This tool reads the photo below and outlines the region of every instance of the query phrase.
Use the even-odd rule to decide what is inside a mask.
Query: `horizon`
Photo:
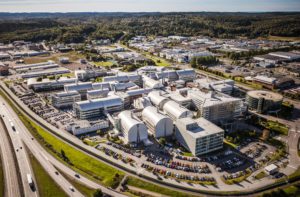
[[[94,12],[98,13],[107,12],[123,12],[127,13],[144,12],[159,12],[163,13],[176,12],[247,12],[251,13],[262,12],[300,12],[300,2],[297,0],[266,0],[268,1],[253,0],[250,2],[242,0],[185,0],[184,2],[179,0],[153,0],[149,2],[145,0],[90,0],[88,2],[81,0],[10,0],[0,0],[0,12],[3,13],[71,13]]]

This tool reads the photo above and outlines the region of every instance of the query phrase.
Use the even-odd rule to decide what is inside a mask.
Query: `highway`
[[[6,117],[10,118],[14,118],[14,122],[16,130],[28,148],[41,164],[48,173],[62,188],[69,196],[73,196],[75,197],[80,196],[84,196],[62,176],[60,174],[56,174],[57,171],[56,168],[63,172],[63,173],[73,177],[75,176],[76,172],[63,164],[46,151],[36,140],[32,140],[33,138],[30,133],[27,129],[19,119],[13,110],[6,104],[4,99],[0,96],[0,104],[5,103],[6,108],[2,112]],[[101,188],[102,192],[108,194],[112,196],[119,196],[123,197],[123,195],[107,188],[90,180],[86,178],[81,176],[80,178],[76,178],[79,182],[91,188],[96,189]],[[70,186],[74,187],[74,192],[70,191]]]
[[[37,197],[38,196],[38,192],[37,191],[33,191],[30,187],[27,180],[27,174],[29,174],[33,175],[33,172],[31,168],[30,162],[27,155],[26,151],[24,150],[24,146],[22,141],[19,136],[19,132],[18,130],[14,131],[11,126],[11,122],[15,123],[14,122],[14,118],[7,115],[7,106],[5,105],[1,102],[1,115],[4,115],[3,119],[5,123],[7,129],[13,145],[13,149],[15,152],[21,176],[22,184],[24,188],[24,195],[27,196]]]
[[[7,134],[6,134],[4,122],[0,119],[0,138],[2,139],[0,145],[3,167],[4,174],[5,188],[5,196],[10,197],[22,196],[21,185],[19,184],[17,167],[15,164],[15,153],[12,148],[9,140],[10,140]]]

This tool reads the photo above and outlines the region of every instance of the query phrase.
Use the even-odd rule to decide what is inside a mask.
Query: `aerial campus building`
[[[123,108],[123,102],[121,98],[116,96],[108,96],[110,97],[96,99],[83,101],[78,102],[74,103],[73,110],[74,110],[74,114],[77,118],[82,119],[87,119],[100,117],[108,112],[112,112],[121,111]]]
[[[179,119],[189,117],[193,117],[193,112],[187,109],[174,101],[169,101],[165,103],[163,107],[163,111],[174,121],[178,120]]]
[[[260,90],[257,90],[253,91],[248,91],[246,97],[246,102],[248,105],[249,109],[256,111],[259,113],[263,113],[269,111],[276,110],[280,109],[281,104],[283,100],[283,96],[279,94],[273,92]]]
[[[199,156],[214,151],[221,149],[223,145],[224,130],[207,120],[203,118],[195,119],[189,117],[185,118],[178,119],[175,123],[175,134],[177,141],[194,155]]]
[[[162,95],[164,95],[164,92],[160,91],[153,91],[149,93],[148,96],[150,99],[151,103],[155,106],[157,106],[161,111],[163,108],[163,106],[169,99]]]
[[[147,106],[142,112],[142,118],[145,123],[149,129],[149,132],[156,138],[169,136],[173,134],[173,121],[168,117],[159,112],[158,109],[152,106]]]
[[[118,127],[122,134],[124,138],[125,143],[137,143],[144,142],[148,140],[148,134],[146,125],[141,121],[136,118],[132,113],[132,112],[127,110],[122,112],[118,115],[119,121]]]
[[[233,118],[238,116],[242,114],[243,108],[243,101],[240,99],[231,97],[224,94],[217,94],[214,92],[205,93],[198,90],[189,90],[188,92],[188,96],[192,99],[193,103],[198,110],[199,110],[200,116],[205,118],[206,119],[215,123],[219,123],[220,121],[233,119]]]
[[[75,102],[77,102],[81,101],[81,97],[79,93],[76,91],[71,91],[69,92],[64,92],[56,93],[52,96],[51,101],[53,106],[60,109],[65,108],[72,107]]]
[[[59,79],[51,80],[47,78],[43,79],[40,81],[39,82],[38,78],[29,78],[27,81],[27,86],[37,92],[42,91],[46,91],[63,89],[65,85],[69,84],[76,83],[77,79],[75,78],[60,77]]]

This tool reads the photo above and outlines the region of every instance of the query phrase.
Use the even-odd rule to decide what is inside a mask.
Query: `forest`
[[[299,37],[300,33],[300,13],[228,13],[200,12],[198,13],[31,13],[0,13],[0,42],[8,43],[16,40],[39,41],[45,40],[51,42],[79,43],[86,40],[108,38],[112,40],[117,40],[126,33],[124,37],[125,41],[136,35],[157,36],[182,35],[183,36],[197,36],[201,35],[219,38],[235,38],[240,37],[252,38],[273,36],[290,37]]]

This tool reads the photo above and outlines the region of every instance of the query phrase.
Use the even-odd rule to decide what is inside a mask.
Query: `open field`
[[[300,37],[288,37],[274,36],[270,36],[266,38],[269,40],[278,41],[300,41]]]
[[[71,62],[74,62],[79,60],[80,59],[85,58],[85,56],[74,51],[70,51],[72,52],[62,53],[56,53],[48,55],[41,56],[31,57],[24,58],[25,63],[27,64],[31,64],[43,62],[50,60],[55,62],[57,63],[59,62],[59,58],[64,57],[68,57]]]
[[[166,60],[162,58],[155,56],[152,55],[148,53],[143,53],[143,54],[145,57],[150,59],[154,61],[155,62],[157,66],[162,66],[164,67],[172,65]]]
[[[103,62],[93,62],[94,65],[104,67],[109,67],[113,65],[113,62],[107,61]]]
[[[101,162],[96,159],[91,157],[67,144],[58,139],[54,136],[49,133],[39,126],[26,116],[18,110],[8,98],[0,90],[0,93],[12,107],[18,115],[21,120],[27,128],[47,151],[58,159],[63,162],[76,171],[104,185],[109,187],[113,187],[117,186],[124,176],[124,173],[106,164]],[[66,153],[65,154],[66,158],[62,158],[62,152]]]
[[[47,173],[33,155],[30,152],[29,156],[30,162],[31,163],[34,174],[36,181],[35,185],[37,186],[39,193],[40,196],[43,197],[54,197],[52,196],[59,197],[66,197],[68,196],[55,182]]]

